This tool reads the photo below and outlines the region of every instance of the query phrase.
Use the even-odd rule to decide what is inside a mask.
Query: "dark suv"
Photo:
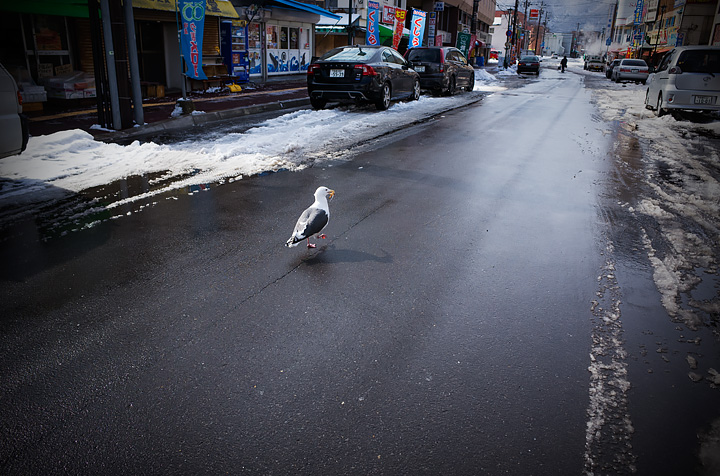
[[[452,94],[459,88],[463,88],[467,91],[473,91],[475,80],[474,70],[460,50],[453,47],[420,47],[408,49],[404,57],[411,63],[413,68],[419,75],[422,89],[430,90],[437,94]]]

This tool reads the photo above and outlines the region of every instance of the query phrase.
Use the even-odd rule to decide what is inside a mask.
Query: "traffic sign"
[[[608,38],[606,41],[606,45],[609,46],[610,46],[612,42],[611,38]]]
[[[506,32],[506,36],[508,37],[512,37],[513,34],[511,30],[507,30]]]

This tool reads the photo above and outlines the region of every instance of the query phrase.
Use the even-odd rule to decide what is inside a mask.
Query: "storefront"
[[[236,7],[240,18],[247,22],[249,71],[251,79],[260,79],[273,76],[302,74],[306,72],[315,51],[315,26],[323,15],[336,19],[341,17],[316,6],[291,0],[267,0],[262,7]]]

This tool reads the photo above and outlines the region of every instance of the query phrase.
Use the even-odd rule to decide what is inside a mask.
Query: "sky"
[[[590,1],[586,0],[531,0],[528,9],[538,9],[543,6],[543,22],[546,14],[549,15],[548,26],[549,30],[555,33],[569,33],[576,30],[579,24],[582,31],[602,31],[602,28],[607,26],[609,16],[612,8],[615,4],[615,0]],[[497,8],[503,10],[516,7],[513,0],[498,0]],[[523,12],[525,8],[525,0],[518,0],[519,11]]]

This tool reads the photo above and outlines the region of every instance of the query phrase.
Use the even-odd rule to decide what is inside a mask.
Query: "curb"
[[[110,142],[117,140],[126,139],[166,131],[193,127],[212,123],[224,120],[261,113],[302,107],[311,105],[309,98],[298,98],[275,102],[202,113],[172,118],[136,127],[131,130],[123,131],[116,131],[94,135],[95,140]]]

